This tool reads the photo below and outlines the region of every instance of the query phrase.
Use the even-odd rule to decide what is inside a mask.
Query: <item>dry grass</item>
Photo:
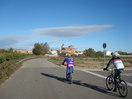
[[[74,61],[75,68],[79,68],[92,69],[103,69],[104,67],[104,58],[100,57],[73,57]],[[132,68],[132,57],[126,57],[128,58],[122,57],[123,62],[126,68]],[[65,57],[55,57],[53,58],[49,58],[49,61],[54,63],[58,65],[61,65]],[[106,57],[106,64],[107,64],[111,57]],[[110,67],[113,68],[113,66]]]

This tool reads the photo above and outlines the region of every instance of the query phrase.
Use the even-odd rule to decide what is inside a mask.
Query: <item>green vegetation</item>
[[[14,52],[13,53],[13,49],[6,50],[2,49],[0,51],[0,83],[2,83],[5,79],[9,78],[10,75],[17,69],[21,66],[21,63],[17,64],[16,63],[22,59],[28,57],[32,56],[31,55],[25,54]]]
[[[8,78],[9,78],[9,77],[14,71],[20,67],[20,64],[15,64],[15,61],[7,61],[1,64],[0,65],[0,84],[5,80]]]
[[[0,55],[0,63],[2,63],[6,61],[16,61],[21,59],[25,57],[26,56],[28,55],[24,54],[14,52],[10,53],[11,52],[7,52],[5,53],[0,53],[1,57]]]
[[[119,51],[117,52],[121,55],[130,55],[126,52]]]
[[[84,52],[85,57],[86,56],[93,57],[102,57],[103,56],[103,52],[99,51],[97,53],[94,49],[90,48],[88,50],[87,48]]]
[[[33,54],[38,55],[44,55],[48,53],[49,47],[48,43],[47,42],[45,43],[35,43],[34,46],[33,50]]]

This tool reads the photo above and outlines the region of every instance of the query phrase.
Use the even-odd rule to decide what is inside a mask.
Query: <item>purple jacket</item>
[[[66,62],[67,62],[67,66],[69,67],[74,66],[74,62],[72,57],[67,57],[65,58],[63,63]]]

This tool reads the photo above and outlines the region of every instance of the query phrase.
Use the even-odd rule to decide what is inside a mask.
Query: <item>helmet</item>
[[[116,54],[112,52],[112,54],[111,52],[112,57],[116,57]]]
[[[67,56],[70,57],[72,55],[68,53]]]

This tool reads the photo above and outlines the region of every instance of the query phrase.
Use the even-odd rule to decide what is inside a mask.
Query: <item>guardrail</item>
[[[36,57],[28,57],[30,58],[25,58],[17,62],[16,64],[18,64],[26,60],[33,59]]]

